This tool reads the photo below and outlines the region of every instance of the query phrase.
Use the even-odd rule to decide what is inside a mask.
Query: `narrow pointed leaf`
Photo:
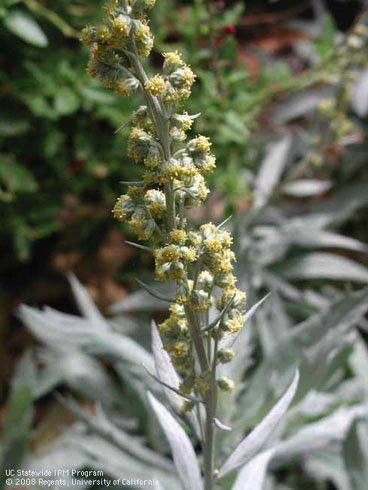
[[[181,394],[179,390],[162,381],[155,375],[151,372],[143,365],[143,368],[146,370],[147,374],[164,387],[170,391],[177,394],[178,395],[187,400],[193,401],[195,403],[203,403],[203,401],[201,400],[188,395]]]
[[[221,422],[219,419],[215,418],[214,419],[214,423],[216,427],[220,430],[227,432],[231,432],[232,430],[233,429],[229,426]]]
[[[257,310],[263,303],[265,301],[270,297],[271,293],[269,293],[266,295],[248,310],[245,315],[244,320],[244,325],[248,325],[247,324],[251,319]],[[239,334],[233,338],[229,338],[225,344],[233,345],[241,334],[242,330],[241,330]]]
[[[80,282],[74,274],[69,274],[68,279],[72,288],[73,293],[79,309],[82,314],[89,320],[93,323],[100,326],[102,329],[107,330],[106,322],[104,318],[94,303],[90,295],[87,290]]]
[[[187,435],[183,429],[167,409],[149,392],[148,395],[149,401],[168,440],[172,451],[175,464],[184,490],[202,490],[203,488],[199,466],[193,447]]]
[[[358,116],[363,117],[367,115],[368,111],[368,67],[362,73],[360,77],[353,90],[352,99],[352,106],[354,110],[358,115]]]
[[[180,381],[178,376],[171,362],[169,355],[164,349],[157,327],[153,320],[151,324],[152,345],[152,349],[154,357],[156,370],[159,379],[169,385],[176,389],[179,389]],[[167,398],[170,404],[175,411],[179,411],[182,405],[182,398],[171,390],[165,388],[164,391]]]
[[[325,192],[331,188],[331,182],[327,180],[309,179],[303,179],[297,180],[285,184],[282,188],[283,193],[291,196],[298,197],[308,197],[316,195]]]
[[[253,316],[257,310],[262,304],[264,301],[268,299],[271,294],[272,293],[269,293],[266,295],[259,301],[254,305],[251,308],[251,309],[246,312],[244,319],[244,323],[246,324]]]
[[[250,461],[241,469],[233,486],[231,490],[262,490],[264,485],[267,469],[271,459],[274,454],[274,450],[270,449],[261,453],[254,458]]]
[[[219,229],[225,226],[225,224],[226,224],[232,219],[233,215],[230,215],[220,223],[217,227]]]
[[[152,254],[153,250],[153,249],[149,247],[147,247],[143,245],[126,240],[125,243],[134,247],[141,250],[151,252]]]
[[[292,139],[290,135],[286,135],[284,138],[277,142],[269,145],[266,156],[261,165],[261,167],[257,177],[254,193],[255,208],[257,208],[265,204],[279,182],[286,165],[288,162],[292,143]]]
[[[146,447],[133,437],[112,423],[100,406],[93,415],[87,412],[71,397],[66,398],[58,394],[57,398],[59,402],[84,422],[94,432],[113,444],[125,453],[126,452],[139,461],[143,461],[148,464],[170,473],[174,473],[174,469],[172,463],[158,453]]]
[[[172,298],[167,298],[159,293],[149,286],[142,281],[138,279],[136,279],[136,280],[140,286],[144,289],[151,295],[155,298],[163,301],[171,303],[175,302],[176,301]]]
[[[151,324],[152,340],[152,347],[157,375],[159,380],[163,383],[177,390],[179,390],[180,383],[181,381],[172,364],[168,353],[165,351],[155,322],[153,320]],[[170,405],[176,413],[180,413],[183,403],[183,397],[171,389],[164,387],[164,391]],[[200,438],[200,430],[198,421],[192,412],[186,413],[186,416],[188,421],[191,425],[198,438]]]
[[[367,488],[368,476],[368,462],[364,453],[362,445],[363,440],[359,436],[357,421],[354,421],[349,431],[343,447],[343,454],[347,471],[349,475],[351,484],[353,490],[364,490]]]
[[[288,261],[276,270],[288,279],[302,279],[306,280],[317,279],[325,279],[351,281],[364,283],[368,283],[368,269],[356,262],[341,256],[329,253],[315,252]]]
[[[262,421],[239,445],[226,461],[219,471],[219,477],[222,477],[231,471],[245,464],[260,452],[278,425],[284,418],[297,390],[299,379],[299,371],[296,371],[292,382],[285,394]]]
[[[48,40],[44,32],[36,21],[27,13],[23,11],[17,10],[13,10],[15,11],[10,11],[3,21],[8,30],[26,42],[32,45],[39,47],[46,47],[48,44]]]

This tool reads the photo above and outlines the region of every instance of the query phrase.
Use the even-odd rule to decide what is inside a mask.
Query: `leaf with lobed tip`
[[[240,471],[238,475],[232,488],[232,490],[262,490],[264,485],[266,475],[268,466],[274,454],[274,449],[269,449],[259,454],[254,458],[249,461]]]
[[[235,430],[255,426],[265,415],[272,400],[276,400],[295,370],[297,366],[301,364],[300,368],[302,381],[298,388],[298,399],[302,399],[310,389],[321,389],[328,378],[338,369],[339,363],[335,364],[330,354],[338,355],[346,345],[352,329],[357,325],[368,309],[368,287],[350,293],[346,291],[341,297],[340,293],[329,306],[310,316],[302,322],[291,327],[288,336],[280,342],[272,357],[263,361],[248,379],[247,389],[239,394],[238,402],[242,408],[238,411],[232,423]],[[229,366],[238,361],[236,356],[234,360]],[[241,335],[248,331],[244,328]]]
[[[43,311],[22,304],[17,311],[19,317],[32,333],[43,343],[57,350],[65,348],[71,348],[83,351],[89,354],[99,355],[118,363],[121,362],[130,367],[137,367],[146,376],[141,366],[144,364],[151,369],[153,369],[153,357],[139,344],[127,336],[115,333],[106,321],[106,328],[101,329],[99,324],[91,322],[83,318],[59,312],[48,307]],[[129,377],[129,372],[127,372],[127,377]]]
[[[308,456],[311,452],[322,450],[331,447],[337,443],[342,443],[346,437],[350,427],[354,420],[365,419],[368,414],[368,406],[363,404],[350,407],[341,407],[328,416],[306,425],[291,437],[281,442],[275,446],[275,453],[272,462],[272,468],[277,468],[285,465],[290,461]]]
[[[184,490],[203,490],[203,487],[200,470],[198,463],[197,458],[189,438],[183,429],[167,409],[148,391],[148,399],[169,442],[172,451],[175,464]]]
[[[296,371],[292,382],[284,395],[268,414],[238,446],[221,467],[219,471],[219,479],[231,471],[245,464],[260,452],[267,441],[281,421],[283,420],[292,401],[296,393],[299,381],[299,371]]]
[[[135,438],[131,436],[115,425],[110,421],[100,405],[96,407],[96,411],[93,415],[87,412],[71,397],[66,398],[61,395],[57,394],[58,401],[86,424],[91,430],[113,444],[118,448],[135,458],[169,473],[173,473],[174,469],[171,462],[159,454],[143,445]]]
[[[38,362],[42,364],[42,368],[38,374],[37,385],[34,390],[34,396],[37,398],[43,396],[57,386],[64,384],[74,391],[78,392],[88,399],[102,402],[107,406],[117,406],[120,402],[121,398],[120,391],[118,386],[109,375],[105,366],[95,358],[75,349],[67,348],[63,350],[47,349],[40,349],[38,352]]]
[[[361,418],[365,418],[367,414],[367,407],[362,405],[349,408],[340,408],[333,414],[319,420],[319,421],[308,424],[288,439],[277,443],[269,449],[262,452],[248,462],[240,471],[233,487],[232,490],[262,490],[264,479],[268,468],[275,469],[282,467],[297,459],[308,460],[309,456],[315,453],[318,457],[318,451],[323,451],[324,455],[327,449],[335,447],[336,443],[342,443],[349,432],[349,428],[354,421]]]
[[[71,469],[80,470],[87,467],[91,470],[103,471],[104,474],[116,479],[122,477],[139,480],[148,479],[158,479],[167,488],[171,490],[179,490],[176,473],[164,471],[158,467],[131,456],[100,436],[87,431],[80,422],[78,422],[64,431],[50,446],[47,451],[43,452],[42,456],[32,457],[27,468],[36,470],[49,469],[54,473],[53,469],[62,468],[68,468],[71,475]],[[136,485],[141,490],[148,487],[141,485]],[[74,486],[70,480],[70,487]]]
[[[73,273],[68,274],[68,279],[70,284],[76,301],[79,309],[83,316],[90,320],[94,324],[98,325],[101,330],[108,331],[107,323],[103,316],[98,309],[94,303],[90,295],[87,290],[80,282]]]

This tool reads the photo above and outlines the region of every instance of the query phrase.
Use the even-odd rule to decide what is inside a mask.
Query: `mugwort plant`
[[[189,97],[196,76],[177,51],[163,53],[163,72],[150,77],[145,70],[142,60],[150,55],[154,42],[147,18],[156,0],[111,0],[104,6],[104,21],[98,26],[88,26],[83,30],[82,41],[92,49],[87,71],[104,85],[123,97],[140,92],[144,102],[132,115],[129,121],[132,125],[128,143],[128,153],[137,164],[143,164],[142,181],[128,183],[127,193],[119,197],[113,210],[114,217],[129,224],[135,231],[139,240],[152,242],[150,246],[136,245],[151,251],[155,260],[155,272],[157,281],[173,281],[177,288],[173,298],[161,298],[169,302],[170,316],[158,326],[157,342],[162,352],[155,353],[166,367],[166,373],[159,379],[169,393],[182,400],[181,411],[183,418],[191,424],[201,443],[202,453],[197,457],[186,433],[167,409],[149,393],[150,402],[169,441],[183,488],[213,490],[218,479],[249,461],[261,448],[279,420],[286,411],[295,393],[298,380],[298,373],[285,395],[270,413],[234,451],[222,466],[218,467],[216,457],[216,431],[231,430],[217,419],[218,391],[230,392],[236,387],[232,380],[217,374],[218,365],[233,361],[232,342],[246,321],[246,294],[236,287],[236,278],[233,274],[234,253],[231,248],[233,237],[219,225],[205,223],[197,230],[193,229],[186,215],[188,209],[201,205],[209,193],[204,176],[215,170],[215,157],[211,151],[211,142],[206,136],[200,135],[188,138],[187,134],[199,114],[190,115],[183,110],[184,101]],[[172,369],[172,379],[180,375],[180,384],[176,387],[169,380]],[[156,291],[140,283],[154,295]],[[203,482],[199,461],[203,464]]]

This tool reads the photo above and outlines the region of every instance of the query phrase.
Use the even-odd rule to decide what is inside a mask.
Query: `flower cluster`
[[[112,0],[104,6],[105,15],[101,25],[85,27],[82,32],[82,42],[92,48],[88,69],[89,73],[94,77],[98,77],[103,85],[114,89],[119,95],[128,96],[137,90],[139,86],[139,81],[133,74],[134,69],[131,64],[130,54],[133,45],[138,55],[145,57],[149,56],[153,46],[153,37],[147,22],[146,16],[155,4],[155,0],[139,0],[122,2],[118,0]],[[130,75],[125,69],[130,69]]]
[[[190,96],[191,88],[195,80],[195,76],[190,67],[184,63],[179,53],[177,52],[169,52],[163,54],[165,61],[163,67],[163,71],[162,75],[158,74],[148,80],[145,84],[145,88],[154,96],[161,96],[165,102],[172,103],[178,102],[186,99]]]
[[[221,349],[219,342],[224,335],[236,334],[243,325],[246,305],[246,295],[236,288],[236,279],[232,273],[235,256],[231,249],[232,239],[229,233],[211,223],[205,224],[197,231],[192,230],[185,216],[187,209],[201,204],[208,194],[204,176],[215,169],[215,158],[211,151],[211,142],[206,136],[200,135],[186,138],[196,117],[180,110],[180,103],[189,97],[195,76],[178,52],[165,52],[162,73],[147,77],[139,58],[146,57],[152,49],[153,39],[148,26],[147,15],[154,4],[154,0],[113,0],[106,5],[104,22],[99,26],[89,26],[83,32],[83,41],[92,48],[88,71],[100,79],[103,84],[114,89],[119,95],[126,96],[138,91],[144,95],[144,103],[131,116],[132,125],[128,141],[128,154],[138,164],[143,166],[142,183],[128,187],[127,193],[119,197],[113,211],[115,218],[128,223],[135,231],[139,239],[152,241],[156,247],[153,251],[156,279],[160,281],[176,281],[175,303],[171,306],[169,317],[158,326],[164,347],[169,354],[175,367],[181,372],[183,379],[180,389],[184,395],[194,394],[205,399],[207,392],[215,386],[229,392],[234,386],[233,382],[225,378],[213,379],[214,364],[231,362],[235,353],[230,349]],[[194,333],[206,347],[201,350],[194,338]],[[200,371],[195,360],[201,358]],[[194,404],[186,404],[186,411]],[[217,310],[216,318],[210,317]]]
[[[120,196],[115,205],[113,210],[113,214],[115,218],[121,221],[126,221],[135,231],[139,239],[157,241],[161,238],[160,225],[164,220],[166,207],[165,200],[165,196],[161,191],[153,189],[144,192],[142,187],[134,186],[129,186],[127,194]]]

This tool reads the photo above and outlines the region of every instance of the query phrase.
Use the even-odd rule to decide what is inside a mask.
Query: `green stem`
[[[217,400],[216,377],[216,364],[217,348],[215,342],[215,349],[212,367],[210,367],[205,350],[203,338],[201,331],[201,327],[199,323],[198,316],[191,310],[190,306],[186,306],[185,311],[191,331],[201,370],[202,375],[207,374],[211,368],[211,377],[210,386],[204,400],[206,413],[205,435],[204,442],[204,464],[205,490],[214,490],[215,449],[215,429],[213,421],[216,415]]]
[[[185,312],[190,328],[198,358],[202,374],[208,372],[209,366],[207,356],[205,351],[200,327],[197,316],[192,310],[189,306],[185,306]]]

